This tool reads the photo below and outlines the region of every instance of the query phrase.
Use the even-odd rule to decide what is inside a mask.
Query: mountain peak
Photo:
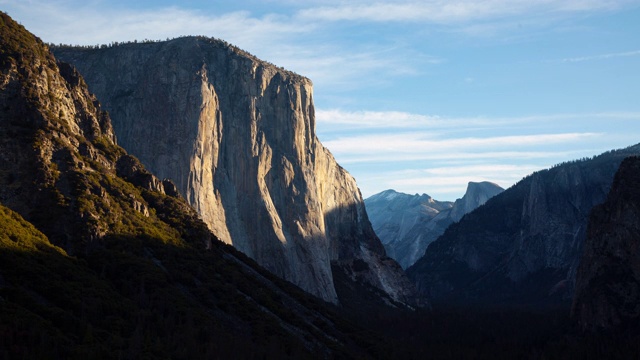
[[[485,181],[481,182],[469,182],[464,196],[456,201],[450,215],[454,221],[458,221],[466,214],[472,211],[483,204],[491,198],[505,190],[503,188],[492,182]]]
[[[454,203],[435,200],[426,194],[418,195],[411,195],[399,193],[394,190],[386,190],[370,197],[365,200],[370,220],[377,234],[381,239],[388,255],[397,260],[403,268],[408,268],[423,255],[428,245],[441,235],[450,224],[458,220],[465,214],[480,206],[490,198],[501,192],[502,188],[491,182],[469,182],[466,195]]]
[[[479,188],[488,189],[500,189],[505,190],[497,184],[493,182],[485,181],[478,182],[470,181],[467,186],[467,192],[471,189]]]

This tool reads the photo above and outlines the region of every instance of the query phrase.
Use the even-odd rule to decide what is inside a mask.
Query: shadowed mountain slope
[[[416,283],[420,293],[437,303],[498,307],[511,306],[568,306],[573,295],[576,272],[586,234],[588,215],[592,208],[605,200],[618,167],[625,157],[640,153],[640,144],[628,148],[610,152],[588,159],[561,164],[550,169],[536,172],[488,201],[485,205],[468,214],[459,222],[450,226],[441,237],[429,246],[424,257],[408,270],[408,274]]]
[[[577,274],[575,295],[572,312],[575,319],[586,329],[602,329],[631,327],[640,328],[640,157],[629,157],[623,161],[616,175],[613,185],[605,203],[594,208],[590,214],[587,237]]]

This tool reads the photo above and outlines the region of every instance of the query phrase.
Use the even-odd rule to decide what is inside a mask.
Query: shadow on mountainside
[[[30,233],[2,238],[0,244],[0,332],[0,355],[4,358],[142,358],[280,358],[373,357],[368,351],[378,347],[375,335],[342,319],[336,309],[269,273],[231,247],[216,243],[207,251],[167,244],[152,238],[128,236],[108,236],[96,247],[79,257],[72,257],[49,243],[45,236],[24,222]]]

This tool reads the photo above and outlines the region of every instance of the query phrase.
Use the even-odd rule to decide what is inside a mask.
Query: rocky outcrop
[[[466,193],[461,199],[457,199],[455,203],[435,200],[428,195],[409,195],[391,190],[387,190],[365,199],[365,203],[369,217],[375,232],[380,238],[388,255],[397,261],[405,269],[414,264],[424,253],[429,244],[437,239],[452,223],[460,220],[462,216],[483,204],[490,198],[503,191],[498,185],[488,182],[469,182]]]
[[[605,203],[594,208],[590,214],[587,237],[576,278],[576,288],[572,312],[573,318],[585,329],[608,329],[631,325],[637,327],[640,316],[640,157],[629,157],[623,161],[616,175],[613,185]]]
[[[417,263],[406,271],[416,284],[420,293],[438,303],[487,306],[533,306],[568,305],[573,295],[577,267],[585,238],[588,215],[594,206],[603,202],[608,192],[619,164],[627,156],[640,153],[640,144],[625,149],[609,152],[590,159],[561,164],[550,169],[536,172],[490,200],[483,206],[463,217],[461,221],[450,226],[441,237],[430,245],[425,254]]]
[[[159,43],[129,44],[100,49],[61,48],[54,50],[57,56],[78,68],[111,115],[119,143],[159,177],[172,179],[180,191],[220,239],[236,247],[276,274],[329,301],[337,301],[331,265],[349,267],[355,260],[365,260],[371,265],[362,277],[400,301],[406,301],[411,294],[410,283],[396,266],[388,266],[384,250],[370,225],[360,193],[353,178],[337,163],[316,137],[312,85],[310,80],[261,61],[250,55],[221,41],[199,37],[187,37]]]

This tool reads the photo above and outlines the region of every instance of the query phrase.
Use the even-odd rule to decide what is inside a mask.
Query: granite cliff
[[[465,195],[454,202],[438,201],[427,195],[411,195],[397,192],[393,190],[387,190],[365,199],[367,211],[374,230],[381,240],[388,255],[397,261],[405,269],[414,264],[425,252],[429,244],[436,240],[446,229],[449,225],[460,220],[466,214],[483,204],[490,198],[500,193],[504,190],[497,185],[489,182],[469,182]]]
[[[585,329],[600,329],[623,328],[628,325],[637,327],[640,316],[640,157],[629,157],[622,162],[606,201],[592,210],[589,220],[587,236],[576,279],[576,288],[572,312],[573,318]]]
[[[0,358],[58,359],[141,358],[276,358],[280,359],[321,358],[373,358],[379,349],[377,337],[340,317],[336,309],[272,274],[235,249],[216,240],[208,228],[169,181],[160,181],[116,144],[109,118],[88,90],[83,79],[71,66],[58,62],[42,42],[5,14],[0,12],[0,320]]]
[[[328,301],[338,302],[332,267],[346,272],[351,280],[364,282],[389,294],[395,301],[410,302],[412,287],[399,265],[385,255],[384,249],[370,225],[360,193],[353,178],[341,167],[316,137],[312,85],[308,79],[273,66],[221,41],[202,37],[186,37],[158,43],[127,44],[99,49],[59,48],[54,50],[57,57],[76,66],[110,113],[119,143],[159,177],[172,179],[179,190],[217,236],[245,253],[276,274]],[[363,261],[369,266],[356,266]]]
[[[550,169],[536,172],[488,201],[485,205],[466,215],[457,223],[451,225],[440,238],[431,244],[423,257],[407,270],[408,275],[414,280],[420,293],[438,303],[497,307],[502,306],[544,307],[551,306],[569,306],[574,290],[576,272],[586,235],[587,222],[590,210],[605,200],[618,167],[625,157],[640,153],[640,144],[625,149],[609,152],[593,158],[561,164]]]

